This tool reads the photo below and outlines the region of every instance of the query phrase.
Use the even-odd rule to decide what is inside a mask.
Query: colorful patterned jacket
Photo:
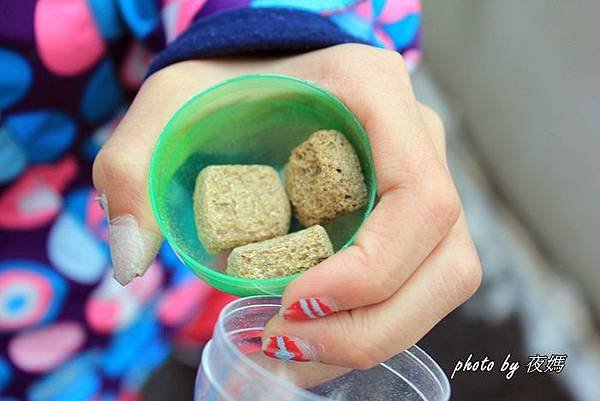
[[[410,66],[419,61],[420,2],[416,0],[0,0],[0,400],[25,399],[33,401],[107,399],[134,400],[149,373],[165,359],[175,338],[180,342],[209,339],[217,311],[230,297],[213,290],[195,278],[183,267],[166,244],[145,276],[122,288],[112,279],[104,215],[94,200],[96,196],[91,185],[91,164],[97,152],[114,127],[146,75],[179,60],[252,52],[305,51],[348,42],[361,42],[401,51]]]

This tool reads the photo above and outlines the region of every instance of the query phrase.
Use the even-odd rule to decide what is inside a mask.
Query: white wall
[[[500,190],[559,266],[575,273],[600,309],[600,176],[600,0],[423,0],[425,25],[424,41],[426,62],[449,93],[459,104],[472,137]]]

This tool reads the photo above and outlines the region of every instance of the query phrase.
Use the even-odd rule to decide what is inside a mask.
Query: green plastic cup
[[[198,239],[193,210],[193,194],[196,177],[203,168],[210,165],[237,164],[267,164],[281,172],[293,148],[303,142],[315,131],[323,129],[335,129],[344,134],[352,144],[359,158],[369,194],[369,200],[366,206],[324,225],[336,251],[351,245],[360,226],[372,210],[376,195],[376,178],[368,137],[355,117],[344,104],[328,92],[305,81],[281,75],[261,75],[240,76],[215,85],[197,94],[175,113],[165,127],[154,149],[149,171],[149,193],[154,215],[164,236],[183,263],[208,284],[222,291],[239,296],[260,295],[280,295],[295,276],[258,280],[234,277],[224,274],[227,254],[211,255],[207,253]],[[304,228],[298,222],[292,221],[291,232]]]

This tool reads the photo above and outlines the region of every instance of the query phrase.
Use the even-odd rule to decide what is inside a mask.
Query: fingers
[[[95,160],[93,171],[94,184],[100,196],[99,200],[109,218],[109,237],[115,277],[124,286],[134,278],[143,274],[155,256],[160,246],[162,239],[152,213],[147,192],[147,176],[153,147],[164,126],[174,112],[178,109],[192,96],[211,85],[230,77],[260,70],[268,71],[275,60],[232,60],[223,61],[188,61],[175,64],[157,72],[147,79],[127,113],[109,140],[104,146]]]
[[[418,108],[424,123],[427,132],[431,138],[431,139],[439,157],[447,168],[446,138],[444,125],[442,120],[438,114],[432,109],[430,107],[419,102],[418,104]]]
[[[147,194],[147,173],[153,145],[168,115],[157,106],[147,91],[142,90],[134,102],[129,111],[98,155],[95,161],[93,171],[94,184],[100,196],[100,202],[109,220],[109,239],[115,279],[125,286],[134,278],[143,274],[154,258],[162,242],[162,238],[153,217]],[[152,110],[155,114],[148,114]]]
[[[100,196],[99,200],[109,219],[109,239],[115,277],[122,285],[126,285],[134,278],[143,274],[154,258],[162,241],[162,237],[154,219],[148,197],[147,176],[153,147],[164,126],[175,111],[192,96],[204,88],[223,79],[225,75],[234,73],[225,66],[219,69],[209,64],[202,64],[201,70],[197,62],[186,62],[169,67],[155,74],[146,81],[127,113],[111,137],[104,146],[95,160],[93,171],[94,184]]]
[[[333,93],[355,114],[365,129],[370,139],[377,172],[378,189],[380,193],[400,185],[408,185],[418,180],[423,171],[422,166],[429,163],[436,155],[430,152],[432,144],[425,132],[407,70],[401,55],[395,52],[375,48],[363,45],[341,45],[291,58],[280,64],[283,72],[311,81]]]
[[[428,257],[423,264],[404,284],[399,291],[383,303],[338,313],[322,319],[302,322],[292,321],[277,317],[267,324],[263,337],[263,349],[267,355],[281,359],[289,358],[295,360],[316,360],[332,365],[362,369],[367,369],[411,346],[447,314],[471,296],[479,286],[481,279],[481,270],[476,252],[468,234],[465,220],[462,216],[448,235]]]
[[[183,62],[158,72],[146,82],[125,118],[98,156],[94,168],[94,181],[110,219],[109,230],[112,255],[117,279],[125,284],[145,270],[154,256],[162,240],[150,209],[146,185],[149,162],[155,141],[170,116],[190,97],[205,87],[232,76],[255,71],[282,73],[312,80],[334,92],[355,112],[371,136],[379,183],[381,202],[358,239],[356,247],[338,261],[337,266],[344,266],[354,254],[363,261],[359,273],[366,277],[374,267],[382,271],[381,280],[370,286],[370,296],[360,302],[367,303],[379,299],[376,290],[383,285],[390,290],[379,294],[388,295],[399,286],[447,231],[457,209],[450,181],[444,176],[445,170],[428,135],[400,56],[358,45],[350,51],[342,46],[279,61]],[[355,63],[356,47],[367,59],[372,56],[374,63]],[[396,244],[382,240],[389,236],[402,245],[400,251],[395,251]],[[294,297],[292,289],[288,297],[291,303]],[[386,274],[393,278],[385,281]],[[340,307],[346,302],[340,299]]]
[[[345,54],[321,57],[328,66],[319,72],[317,83],[326,86],[352,109],[366,129],[371,142],[376,168],[380,198],[378,204],[359,232],[354,245],[335,255],[302,275],[288,286],[282,299],[289,319],[306,319],[381,302],[392,296],[445,236],[456,221],[460,212],[460,202],[449,174],[428,130],[435,129],[435,137],[443,137],[443,127],[430,124],[430,115],[422,116],[429,112],[415,101],[407,73],[399,56],[393,53],[366,47],[364,57],[369,60],[368,69],[344,59]],[[298,70],[298,74],[315,74],[315,72]],[[308,64],[305,59],[300,65]]]
[[[283,300],[283,314],[270,321],[263,335],[263,351],[267,355],[278,359],[304,361],[317,360],[325,363],[354,368],[369,368],[413,344],[444,316],[469,297],[479,285],[481,278],[479,262],[464,219],[460,214],[460,203],[446,165],[444,129],[440,119],[432,110],[416,102],[406,72],[397,56],[374,49],[363,49],[361,61],[347,55],[358,51],[344,52],[341,45],[337,56],[320,55],[324,61],[312,60],[317,67],[308,67],[309,73],[298,68],[298,76],[320,76],[314,82],[325,86],[351,108],[366,129],[371,141],[377,172],[380,201],[358,235],[355,245],[337,254],[302,275],[287,287]],[[302,323],[295,320],[310,319]]]

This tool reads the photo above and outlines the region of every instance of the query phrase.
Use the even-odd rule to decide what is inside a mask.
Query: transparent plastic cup
[[[224,308],[214,329],[213,339],[206,345],[196,380],[195,401],[417,401],[447,401],[450,396],[449,382],[442,370],[423,350],[414,346],[371,369],[362,371],[336,367],[310,362],[282,362],[262,355],[260,337],[265,325],[280,309],[280,297],[256,296],[236,300]]]
[[[325,129],[336,129],[347,137],[357,153],[365,179],[369,196],[368,204],[361,208],[323,225],[329,236],[336,251],[351,245],[360,226],[372,210],[376,196],[375,170],[368,137],[356,118],[344,104],[330,93],[305,81],[280,75],[259,74],[236,77],[204,90],[192,98],[173,115],[161,134],[154,149],[149,172],[149,195],[153,211],[161,231],[183,263],[205,282],[225,292],[240,296],[257,295],[281,295],[286,286],[295,276],[258,280],[234,277],[224,274],[227,254],[211,255],[207,253],[198,239],[192,201],[196,178],[201,169],[209,165],[236,164],[267,164],[281,171],[288,160],[291,150],[304,141],[315,131]],[[296,231],[303,228],[294,220],[290,231]]]

